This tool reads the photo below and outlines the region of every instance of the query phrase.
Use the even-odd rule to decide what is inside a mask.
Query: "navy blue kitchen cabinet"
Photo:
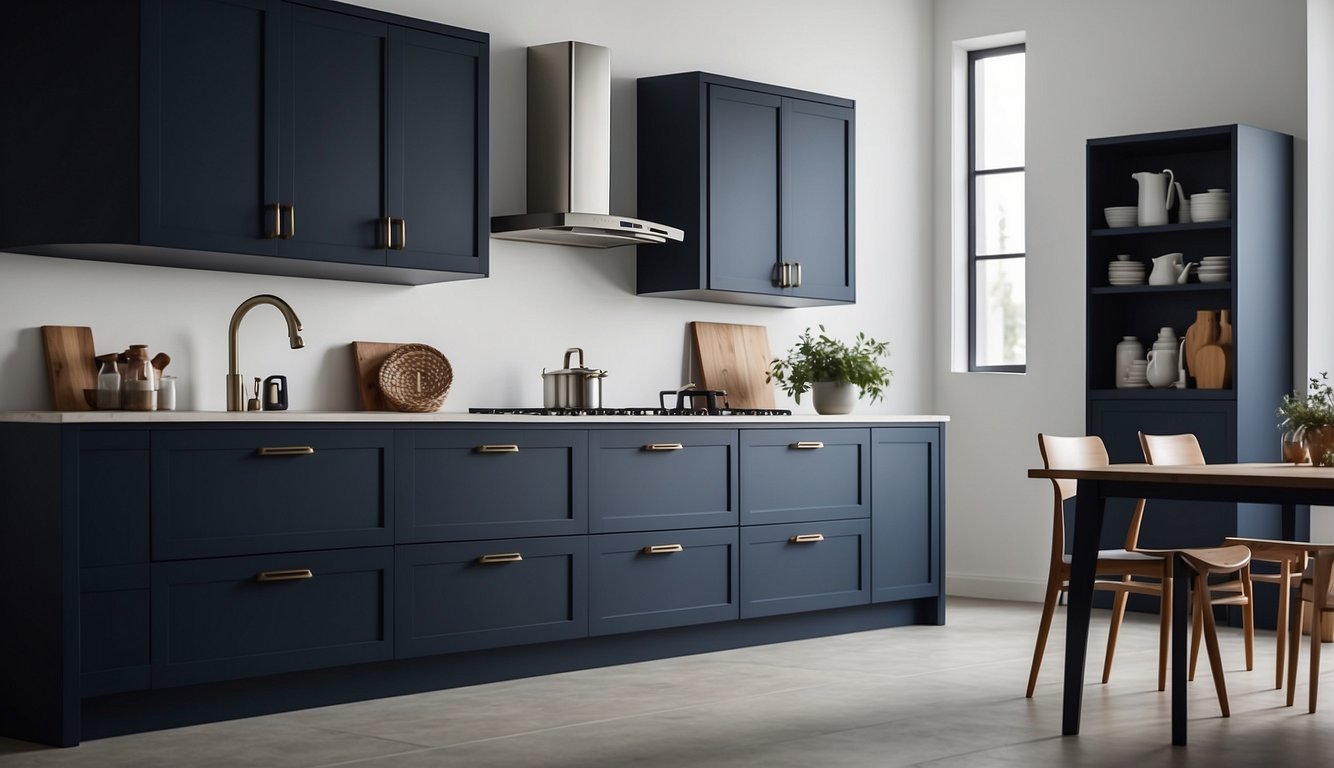
[[[740,520],[743,525],[866,517],[870,516],[870,433],[866,428],[820,428],[748,430],[742,433],[741,458],[742,487]]]
[[[682,429],[602,430],[590,434],[590,533],[655,530],[737,524],[737,430]]]
[[[1194,433],[1208,462],[1272,462],[1281,460],[1276,409],[1293,384],[1293,137],[1249,125],[1231,125],[1091,139],[1086,146],[1086,423],[1088,433],[1102,436],[1112,462],[1143,462],[1137,434]],[[1136,336],[1147,350],[1162,327],[1170,327],[1180,339],[1202,311],[1228,311],[1233,333],[1229,381],[1220,389],[1199,389],[1192,377],[1188,389],[1118,388],[1115,373],[1115,347],[1126,336]],[[1139,540],[1146,547],[1212,546],[1231,535],[1289,539],[1308,536],[1308,511],[1299,507],[1294,519],[1284,520],[1277,505],[1149,501]],[[1188,196],[1218,188],[1231,193],[1231,215],[1223,220],[1182,222],[1175,207],[1165,225],[1110,228],[1105,220],[1104,207],[1136,204],[1138,193],[1134,172],[1172,170]],[[1187,264],[1208,256],[1230,256],[1229,281],[1178,285],[1109,285],[1108,265],[1123,254],[1142,262],[1172,251],[1182,253]],[[1103,546],[1119,547],[1133,506],[1129,499],[1109,503]],[[1275,590],[1258,589],[1256,620],[1273,625]],[[1131,608],[1158,611],[1157,601],[1131,596]]]
[[[396,480],[398,487],[397,541],[401,543],[579,534],[587,534],[588,436],[583,431],[518,429],[401,430],[397,434],[400,461]]]
[[[863,519],[854,519],[771,525],[745,526],[740,528],[741,616],[747,618],[793,612],[816,610],[864,604],[870,602],[871,550],[870,521]]]
[[[868,422],[810,428],[774,421],[700,423],[551,420],[509,424],[424,420],[420,422],[168,422],[148,414],[136,421],[29,423],[0,416],[0,585],[0,611],[24,620],[0,642],[0,734],[49,744],[74,745],[82,738],[255,713],[886,626],[942,622],[943,424]]]
[[[943,550],[943,485],[940,474],[943,463],[943,430],[934,426],[871,429],[871,475],[874,479],[871,516],[872,586],[871,598],[874,603],[935,595],[942,589],[944,574],[941,554]]]
[[[584,637],[587,632],[588,582],[587,538],[582,536],[570,536],[402,546],[398,548],[395,611],[398,658]]]
[[[118,0],[104,3],[25,4],[19,11],[16,68],[6,68],[2,95],[12,103],[42,105],[4,136],[19,156],[59,155],[56,164],[22,159],[0,171],[22,215],[0,222],[0,248],[17,252],[171,266],[407,284],[480,277],[487,275],[488,35],[323,0]],[[104,127],[94,140],[70,132],[86,129],[90,114]]]
[[[394,551],[390,546],[352,550],[296,552],[245,557],[155,563],[152,567],[152,683],[156,688],[387,659],[393,656],[392,609]]]
[[[784,308],[855,302],[855,205],[854,201],[855,105],[850,100],[697,72],[642,78],[638,81],[639,215],[685,229],[686,240],[639,251],[637,277],[639,294],[780,307]]]
[[[302,430],[277,428],[240,430],[202,430],[159,432],[153,436],[152,482],[153,557],[160,560],[393,544],[392,497],[393,433],[387,430]]]
[[[591,577],[589,633],[595,635],[656,629],[738,618],[738,531],[734,527],[690,529],[595,535],[589,537]]]

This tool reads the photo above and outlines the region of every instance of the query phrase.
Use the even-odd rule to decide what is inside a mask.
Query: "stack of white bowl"
[[[1126,257],[1117,256],[1118,260],[1110,262],[1108,268],[1108,278],[1109,284],[1114,286],[1125,285],[1140,285],[1145,283],[1146,277],[1146,268],[1144,262],[1131,260]]]
[[[1120,384],[1120,388],[1148,388],[1147,373],[1147,360],[1138,359],[1130,361],[1125,377],[1125,380]]]
[[[1226,282],[1230,281],[1230,256],[1207,256],[1202,258],[1197,273],[1199,280],[1204,283]]]
[[[1221,189],[1210,189],[1206,192],[1193,195],[1190,199],[1190,208],[1192,220],[1196,222],[1205,222],[1227,220],[1231,215],[1231,202],[1230,193]]]
[[[1109,227],[1115,228],[1133,226],[1137,225],[1137,218],[1138,210],[1137,206],[1116,206],[1104,208],[1105,217]]]

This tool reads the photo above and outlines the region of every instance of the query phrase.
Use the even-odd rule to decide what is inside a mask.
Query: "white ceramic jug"
[[[1177,283],[1183,269],[1183,253],[1175,252],[1152,258],[1153,269],[1148,278],[1148,285],[1168,285]]]
[[[1175,196],[1175,181],[1173,172],[1169,169],[1165,169],[1160,173],[1144,171],[1135,173],[1131,176],[1139,183],[1139,191],[1137,209],[1137,223],[1140,227],[1168,224],[1168,211],[1172,206]]]

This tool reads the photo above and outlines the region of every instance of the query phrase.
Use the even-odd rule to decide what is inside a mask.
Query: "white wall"
[[[1088,138],[1240,122],[1290,133],[1296,137],[1296,255],[1303,266],[1306,252],[1306,3],[1302,0],[1123,0],[1113,3],[1084,0],[937,0],[935,10],[935,204],[936,409],[951,416],[949,448],[947,587],[954,594],[1040,600],[1050,533],[1051,486],[1025,477],[1027,468],[1040,464],[1036,433],[1082,434],[1084,430],[1084,145]],[[982,375],[951,372],[950,347],[952,226],[950,216],[952,166],[948,134],[953,41],[1024,30],[1027,42],[1028,371],[1026,375]]]
[[[357,406],[349,341],[425,342],[439,348],[453,363],[456,379],[444,410],[462,411],[471,406],[540,405],[542,368],[558,368],[565,347],[582,346],[589,365],[609,369],[603,400],[611,406],[656,403],[656,391],[682,384],[689,320],[766,324],[773,352],[781,352],[807,326],[823,323],[836,334],[850,336],[861,330],[890,342],[895,379],[884,404],[858,406],[864,413],[922,413],[933,408],[930,269],[931,15],[929,0],[847,0],[816,4],[805,0],[655,1],[647,0],[363,0],[363,5],[492,33],[491,212],[498,215],[524,211],[524,47],[571,38],[608,46],[613,54],[613,212],[635,214],[635,77],[698,69],[852,98],[857,101],[857,304],[849,307],[779,310],[634,296],[634,249],[592,250],[492,240],[490,279],[411,288],[129,266],[0,254],[0,410],[49,409],[38,327],[47,324],[92,326],[98,352],[118,351],[135,342],[172,355],[169,372],[181,376],[181,408],[217,411],[225,406],[226,328],[234,307],[253,293],[274,292],[289,301],[304,321],[305,350],[288,350],[283,323],[271,307],[256,308],[243,324],[240,366],[246,376],[286,373],[296,409],[339,410]]]

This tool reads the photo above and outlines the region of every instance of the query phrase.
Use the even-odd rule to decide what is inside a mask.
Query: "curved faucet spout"
[[[242,302],[234,312],[230,322],[228,334],[228,374],[227,411],[244,411],[245,396],[244,385],[237,364],[237,333],[242,320],[251,308],[262,304],[270,304],[281,312],[287,324],[291,348],[296,349],[304,347],[304,341],[299,333],[302,329],[302,324],[294,311],[288,303],[279,297],[271,294],[261,294],[249,298]]]

